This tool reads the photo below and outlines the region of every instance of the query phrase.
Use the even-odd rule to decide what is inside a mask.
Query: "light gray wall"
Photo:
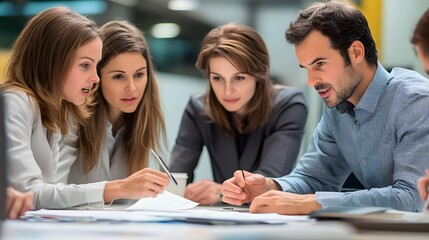
[[[411,1],[397,0],[384,0],[382,38],[382,51],[379,53],[382,58],[382,63],[387,67],[399,66],[411,68],[425,75],[422,66],[413,50],[410,41],[416,23],[425,10],[429,8],[429,1],[425,0],[415,0]]]
[[[261,5],[255,16],[255,28],[263,38],[267,45],[270,56],[271,74],[279,78],[286,85],[302,88],[306,96],[308,103],[308,108],[309,112],[304,137],[302,142],[301,153],[306,149],[311,139],[311,133],[318,122],[321,114],[321,110],[322,102],[318,94],[311,88],[307,88],[307,74],[306,70],[300,68],[295,53],[295,49],[293,45],[287,43],[285,36],[285,32],[289,25],[297,16],[300,9],[299,5],[286,5],[282,7],[278,5]],[[303,3],[304,7],[308,5]]]
[[[168,151],[164,152],[165,159],[170,159],[170,153],[174,145],[175,141],[180,125],[183,112],[191,95],[197,93],[204,92],[206,89],[208,81],[202,79],[158,72],[156,75],[160,91],[160,96],[164,114],[167,130],[167,137]],[[198,180],[206,178],[209,179],[213,179],[208,156],[206,151],[204,150],[196,170],[194,179]]]

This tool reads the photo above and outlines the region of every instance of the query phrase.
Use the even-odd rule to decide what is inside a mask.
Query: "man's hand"
[[[251,202],[254,198],[267,191],[276,189],[280,190],[272,179],[266,178],[259,174],[253,174],[249,172],[239,170],[234,173],[234,177],[231,178],[225,181],[222,186],[223,202],[228,203],[234,205],[241,205],[244,203]]]
[[[249,209],[253,213],[275,213],[287,215],[301,215],[308,214],[314,211],[321,209],[321,205],[316,201],[314,194],[302,195],[279,191],[269,191],[255,198],[252,202]]]

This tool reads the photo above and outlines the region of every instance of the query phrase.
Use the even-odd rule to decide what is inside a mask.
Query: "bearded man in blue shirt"
[[[377,51],[366,19],[360,11],[343,2],[331,1],[326,3],[316,3],[302,11],[286,32],[286,38],[289,43],[294,44],[300,67],[308,70],[308,85],[316,90],[325,102],[322,117],[314,132],[312,141],[307,151],[298,162],[296,167],[291,174],[280,178],[266,178],[261,175],[247,172],[237,171],[232,178],[225,181],[222,189],[223,201],[235,205],[251,202],[250,212],[273,212],[281,214],[307,214],[325,207],[385,207],[407,211],[420,211],[423,203],[419,195],[416,183],[429,164],[429,81],[418,73],[406,69],[394,68],[389,74],[377,60]],[[352,171],[366,189],[352,192],[339,192],[342,185]]]

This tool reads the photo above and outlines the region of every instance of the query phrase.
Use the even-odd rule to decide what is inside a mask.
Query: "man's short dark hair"
[[[345,3],[337,1],[330,1],[325,3],[314,3],[306,9],[299,12],[299,16],[295,21],[291,23],[285,34],[287,41],[292,44],[297,45],[304,41],[311,31],[319,31],[323,35],[329,38],[332,48],[339,50],[344,60],[346,65],[350,65],[350,59],[348,55],[348,49],[354,41],[359,41],[365,46],[365,58],[368,63],[373,65],[377,65],[377,50],[366,19],[364,15],[357,9]]]

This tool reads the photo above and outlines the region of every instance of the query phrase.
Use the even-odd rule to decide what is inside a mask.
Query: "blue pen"
[[[152,149],[150,149],[152,153],[158,161],[161,166],[167,174],[169,177],[171,181],[173,181],[176,186],[178,186],[178,183],[174,177],[170,172],[168,169],[167,165],[165,163],[159,155],[155,153],[156,152]]]

